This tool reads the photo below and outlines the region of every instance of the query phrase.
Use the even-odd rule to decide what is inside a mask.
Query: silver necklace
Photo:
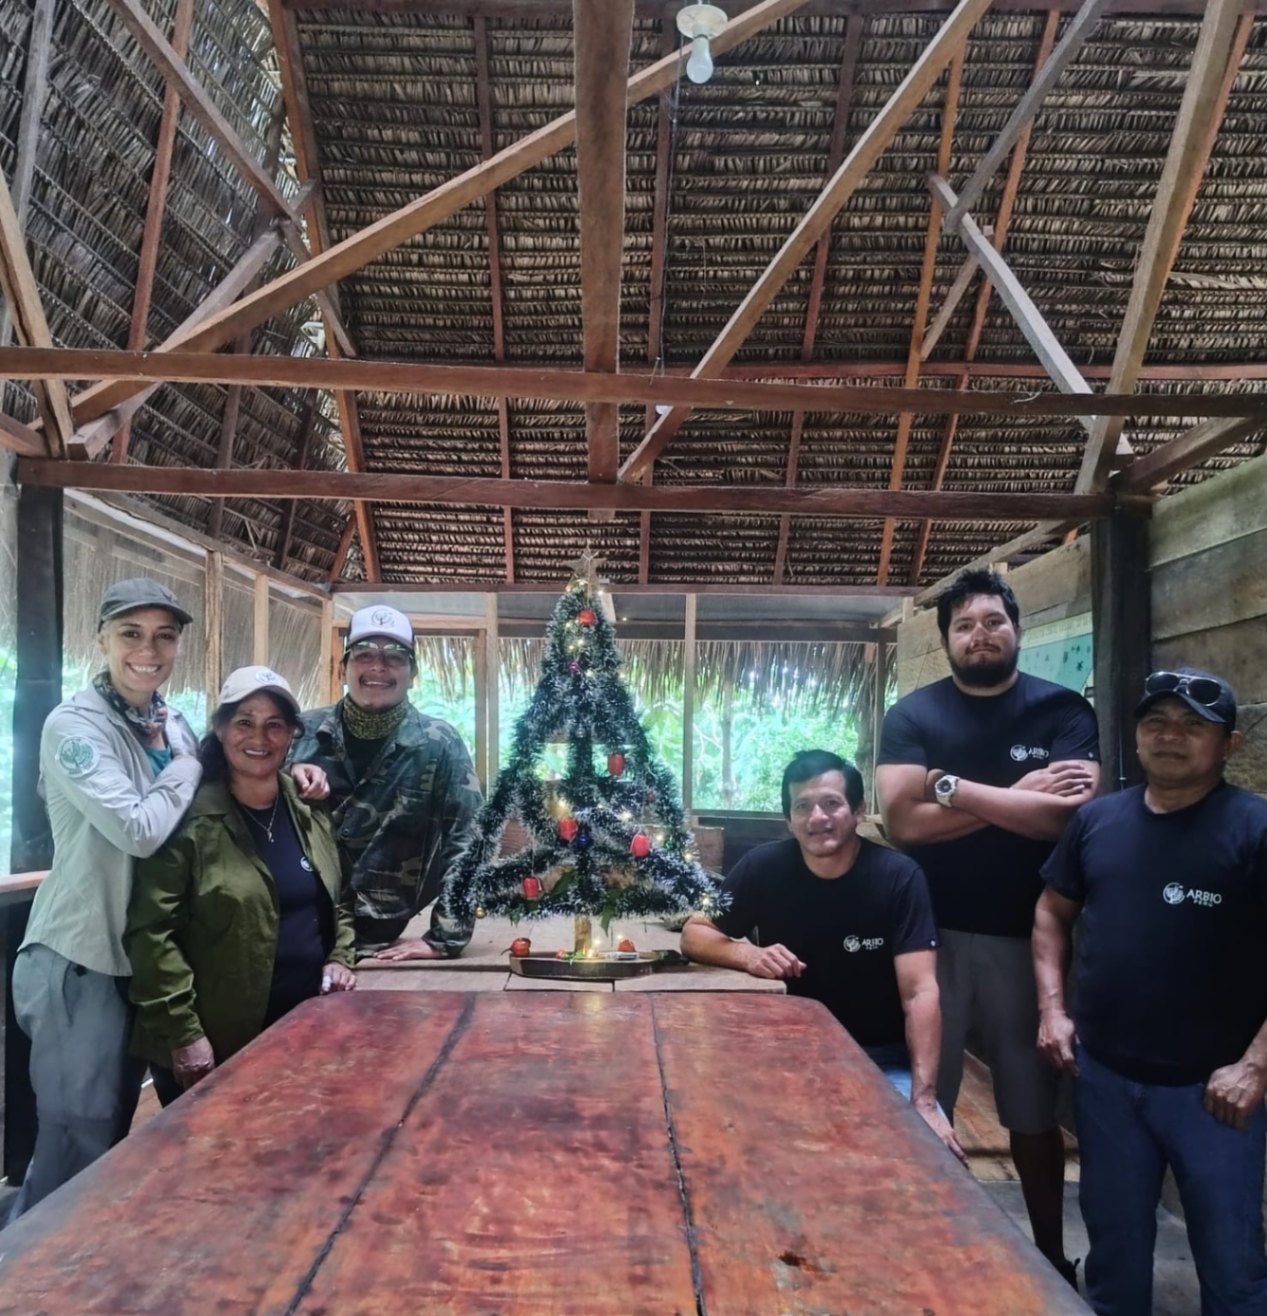
[[[246,806],[239,801],[247,819],[255,824],[265,835],[269,844],[274,844],[274,833],[273,829],[280,800],[280,792],[276,798],[267,824],[263,823],[255,816],[255,812],[250,806]]]

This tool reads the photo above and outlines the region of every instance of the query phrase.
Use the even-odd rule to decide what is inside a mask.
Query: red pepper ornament
[[[625,769],[625,758],[623,754],[618,752],[614,752],[608,755],[607,764],[608,774],[616,778],[622,775]]]
[[[651,850],[651,842],[645,833],[639,832],[633,836],[630,846],[630,852],[636,858],[642,858],[647,857]]]
[[[577,620],[581,625],[592,626],[596,621],[596,612],[591,608],[586,607],[580,610],[577,615]]]
[[[570,843],[576,838],[579,828],[577,821],[570,817],[563,817],[558,824],[558,833],[563,842]]]
[[[540,879],[534,876],[530,876],[523,879],[522,886],[524,897],[531,902],[540,899],[543,889],[542,884]]]

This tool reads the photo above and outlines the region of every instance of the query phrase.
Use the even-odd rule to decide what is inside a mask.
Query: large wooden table
[[[379,1316],[392,1313],[529,1313],[556,1316],[776,1313],[1041,1314],[1086,1309],[907,1107],[819,1004],[795,998],[714,994],[355,994],[309,1002],[0,1237],[0,1311],[16,1313],[296,1313]]]

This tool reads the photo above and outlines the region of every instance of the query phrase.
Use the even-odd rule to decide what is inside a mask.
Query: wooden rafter
[[[935,603],[938,594],[949,585],[965,570],[989,568],[1016,555],[1043,545],[1080,525],[1081,519],[1065,519],[1040,524],[968,562],[963,564],[930,585],[919,590],[914,596],[915,605],[921,607]]]
[[[15,142],[14,167],[10,183],[12,201],[20,232],[24,232],[34,176],[36,155],[41,132],[43,109],[47,95],[55,0],[37,0],[31,15],[18,128]],[[0,347],[8,344],[13,325],[7,301],[0,309]]]
[[[321,173],[296,21],[277,0],[269,0],[269,13],[281,79],[284,103],[296,154],[296,167],[300,182],[317,184],[311,203],[312,220],[309,239],[313,256],[317,259],[330,240],[321,182]],[[352,391],[336,388],[333,392],[348,469],[355,472],[365,469],[358,400]],[[352,518],[359,534],[366,573],[371,582],[380,578],[380,565],[372,509],[359,500],[353,502]],[[331,359],[358,355],[330,298],[319,299],[326,330],[326,352]],[[309,255],[308,249],[302,249],[301,265]]]
[[[661,91],[657,111],[656,160],[653,187],[653,211],[649,279],[650,283],[647,346],[647,364],[655,370],[663,367],[662,331],[667,263],[669,202],[676,89],[680,84],[676,81]],[[651,513],[643,513],[639,520],[639,582],[646,585],[649,575],[650,555]],[[672,55],[676,45],[674,24],[666,18],[662,23],[660,37],[660,54],[662,58]],[[644,428],[653,423],[654,407],[645,408]]]
[[[148,338],[148,323],[159,254],[172,160],[181,111],[181,101],[175,86],[169,81],[165,86],[163,105],[156,145],[138,261],[138,267],[127,344],[128,350],[139,350],[145,346]],[[194,0],[179,0],[172,27],[171,48],[182,61],[187,58],[194,12]],[[120,425],[112,440],[111,460],[121,462],[126,460],[130,440],[131,422],[130,417]]]
[[[0,413],[0,447],[23,456],[43,456],[48,452],[42,435],[38,432],[7,414]]]
[[[19,342],[33,348],[54,350],[37,283],[27,252],[22,227],[7,183],[0,172],[0,289],[9,308]],[[33,380],[37,405],[43,419],[45,439],[49,453],[56,457],[66,456],[74,432],[69,399],[64,379]]]
[[[970,214],[963,214],[957,232],[985,270],[1023,335],[1058,387],[1066,394],[1091,396],[1092,390],[1055,335],[1028,293],[995,246],[985,235]],[[940,173],[929,173],[928,180],[931,191],[947,211],[955,204],[956,194]],[[1095,410],[1080,412],[1089,430]]]
[[[919,381],[922,344],[928,319],[942,218],[942,208],[937,196],[930,198],[930,208],[921,271],[916,296],[904,383],[906,388],[917,388]],[[938,152],[938,172],[944,174],[949,171],[962,79],[964,48],[962,44],[950,64],[942,118]],[[914,413],[907,411],[899,414],[890,471],[889,488],[898,489],[902,487]],[[877,573],[877,585],[888,581],[896,522],[888,517],[882,527]]]
[[[1217,419],[1203,422],[1167,443],[1160,445],[1145,456],[1137,459],[1115,474],[1112,484],[1115,489],[1130,493],[1146,493],[1166,483],[1182,472],[1250,437],[1264,426],[1260,422],[1230,419]]]
[[[1018,418],[1084,416],[1098,414],[1167,418],[1252,417],[1267,415],[1267,392],[1199,393],[1066,394],[1055,392],[968,391],[857,385],[826,386],[512,366],[474,366],[357,359],[321,359],[265,354],[228,354],[178,350],[148,353],[93,349],[11,347],[0,350],[0,378],[129,380],[143,388],[151,382],[244,384],[255,387],[361,389],[373,391],[523,398],[576,403],[599,401],[744,411],[845,411],[874,415],[910,410],[925,415],[1000,414]]]
[[[901,377],[905,372],[905,361],[865,359],[841,361],[792,361],[746,362],[730,365],[719,378],[734,380],[845,380]],[[1267,360],[1223,360],[1215,362],[1159,363],[1141,366],[1139,376],[1141,381],[1202,382],[1242,382],[1267,380]],[[1037,362],[964,359],[926,362],[921,366],[921,377],[953,378],[966,373],[969,377],[1024,380],[1049,379],[1047,371]],[[1087,381],[1108,379],[1112,370],[1109,364],[1090,364],[1080,368]],[[664,373],[673,378],[690,377],[689,368],[669,366]],[[520,361],[518,365],[550,368],[551,363]]]
[[[590,510],[759,513],[788,511],[800,515],[859,517],[932,515],[945,520],[998,521],[1056,518],[1087,520],[1108,514],[1119,500],[1108,494],[1022,493],[927,492],[816,488],[775,489],[746,486],[676,486],[494,479],[367,472],[363,473],[264,469],[219,471],[202,468],[155,467],[18,458],[17,481],[34,486],[232,498],[341,500],[351,498],[399,503],[430,503]]]
[[[854,81],[862,43],[864,19],[854,15],[846,23],[826,172],[828,181],[835,174],[843,159],[848,133],[848,121],[853,102]],[[809,361],[813,355],[831,244],[830,225],[818,241],[810,284],[801,349],[801,361]],[[791,487],[796,483],[804,421],[804,412],[793,412],[784,485]],[[790,518],[784,514],[780,519],[772,579],[775,585],[781,585],[786,571],[787,549],[790,537]]]
[[[347,518],[334,557],[329,578],[332,584],[337,585],[340,581],[351,545],[357,529],[356,515],[352,513]]]
[[[692,372],[693,379],[716,378],[747,339],[757,321],[866,176],[935,81],[992,0],[961,0],[889,100],[867,127],[837,171],[766,268]],[[621,468],[621,480],[644,479],[661,452],[688,417],[691,409],[674,408],[660,417]]]
[[[627,109],[625,93],[631,48],[633,0],[574,0],[575,101],[577,106],[577,162],[580,222],[581,301],[584,369],[614,371],[619,367],[620,302],[624,232]],[[586,406],[587,467],[590,481],[615,481],[619,461],[618,406],[597,402]]]
[[[223,279],[165,341],[150,350],[154,354],[176,350],[187,335],[206,317],[234,300],[257,279],[260,272],[277,251],[281,239],[274,229],[269,229],[257,238]],[[115,408],[97,419],[81,427],[75,432],[74,441],[88,457],[95,457],[109,444],[122,425],[127,424],[158,387],[158,382],[141,386]]]
[[[1127,392],[1134,387],[1179,245],[1209,160],[1252,25],[1248,17],[1237,23],[1238,0],[1210,0],[1196,45],[1150,218],[1135,266],[1131,293],[1114,357],[1110,391]],[[1075,487],[1080,492],[1103,487],[1122,427],[1119,419],[1104,417],[1093,426]]]
[[[477,165],[290,270],[204,324],[189,345],[200,351],[214,351],[235,337],[345,277],[432,226],[575,141],[576,115],[568,112]],[[731,49],[779,19],[800,10],[809,0],[765,0],[729,22],[710,43],[715,54]],[[673,54],[634,74],[627,83],[627,105],[638,103],[670,84],[676,75],[677,57]],[[101,391],[87,390],[75,399],[75,419],[80,423],[104,413],[129,395],[131,384],[113,383]],[[972,0],[981,6],[989,0]]]
[[[494,591],[505,595],[559,594],[559,581],[521,582],[511,586],[494,579],[464,580],[426,580],[412,578],[406,582],[383,582],[373,588],[375,594],[427,592],[441,594]],[[648,596],[680,596],[688,592],[718,596],[744,597],[769,595],[772,591],[768,584],[723,584],[714,580],[695,583],[682,581],[644,585],[632,582],[612,583],[613,591],[621,595]],[[913,587],[896,585],[878,587],[873,584],[851,584],[785,586],[777,592],[782,596],[862,599],[905,599],[917,593]],[[333,582],[329,587],[330,594],[358,594],[367,591],[363,582]],[[468,629],[481,629],[478,625],[470,626],[471,618],[467,616]],[[538,620],[535,633],[540,636],[540,624]]]
[[[502,284],[500,230],[495,192],[490,192],[484,199],[489,262],[490,294],[495,362],[505,361],[504,303]],[[494,152],[491,87],[487,24],[481,15],[472,20],[476,72],[476,95],[481,143],[481,160],[488,160]],[[511,476],[511,445],[508,400],[498,398],[498,415],[500,470],[503,479]],[[506,580],[512,584],[515,578],[514,527],[512,509],[503,508],[503,530]]]
[[[316,434],[319,409],[316,394],[310,395],[304,410],[296,465],[296,469],[302,471],[307,465]],[[282,570],[288,557],[293,535],[299,500],[288,500],[285,505],[282,526],[273,563],[275,569]]]
[[[1033,119],[1023,126],[1013,148],[992,232],[984,226],[982,232],[990,237],[996,250],[1001,252],[1006,242],[1032,133]],[[964,353],[964,360],[955,385],[958,391],[966,391],[970,384],[973,366],[983,333],[993,286],[986,276],[979,287]],[[942,486],[948,469],[959,420],[952,415],[946,421],[935,461],[931,488],[938,491]],[[1038,77],[1053,51],[1060,20],[1058,13],[1050,12],[1044,24],[1034,65],[1034,78]],[[919,582],[931,535],[932,523],[924,520],[920,525],[916,536],[909,578],[913,585]],[[921,358],[926,357],[933,347],[931,328],[921,348]],[[974,256],[970,254],[965,270],[980,268]],[[947,307],[951,304],[959,279],[947,298]],[[929,374],[933,368],[926,362],[922,371]]]
[[[959,192],[958,202],[946,215],[945,226],[951,232],[956,231],[963,217],[973,210],[988,184],[1040,110],[1047,94],[1084,45],[1107,6],[1108,0],[1085,0],[1068,26],[1059,44],[1044,63],[990,148]],[[944,176],[949,170],[938,169]]]

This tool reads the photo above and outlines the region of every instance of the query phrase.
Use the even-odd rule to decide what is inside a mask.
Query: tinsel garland
[[[614,629],[584,579],[577,578],[560,598],[549,623],[541,675],[529,705],[517,724],[509,760],[473,824],[467,849],[449,872],[441,898],[441,911],[450,918],[469,920],[477,909],[518,918],[586,914],[599,917],[605,928],[615,918],[719,910],[722,900],[714,880],[697,863],[673,774],[654,753],[621,676]],[[549,784],[539,777],[545,745],[564,736],[568,743],[566,772]],[[513,815],[531,837],[531,843],[514,855],[499,857],[502,834]],[[564,840],[550,806],[550,794],[567,803],[567,815],[577,824],[574,840]],[[624,756],[624,770],[618,778],[594,767],[596,745],[604,758],[613,751]],[[533,900],[524,892],[525,878],[555,876],[554,887]],[[647,856],[631,858],[633,839],[641,830],[656,836]]]

